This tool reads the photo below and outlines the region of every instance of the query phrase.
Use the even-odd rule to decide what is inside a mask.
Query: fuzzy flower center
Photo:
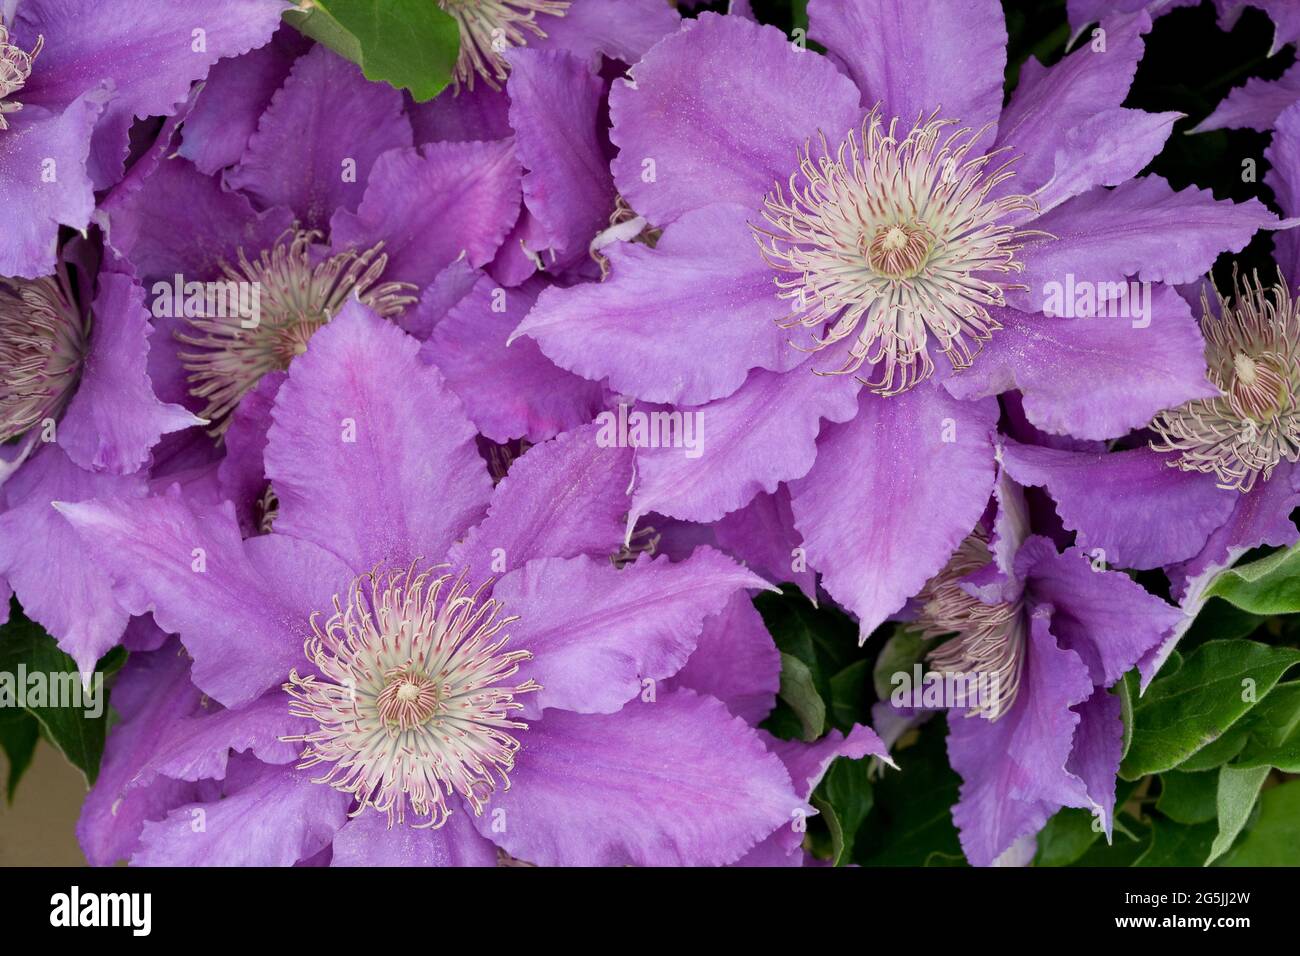
[[[43,47],[44,37],[38,36],[31,51],[25,51],[11,42],[8,29],[0,22],[0,131],[9,129],[5,114],[17,112],[22,109],[22,104],[9,98],[25,85],[32,71],[34,61]]]
[[[962,579],[992,561],[986,537],[981,528],[966,539],[944,569],[929,582],[918,597],[923,609],[915,623],[925,637],[951,637],[928,654],[929,665],[936,671],[981,678],[977,685],[983,689],[992,688],[992,694],[967,709],[966,716],[982,716],[996,720],[1014,704],[1021,680],[1027,636],[1023,608],[1019,602],[987,604],[970,594],[961,585]]]
[[[0,443],[16,438],[38,423],[57,419],[72,398],[89,345],[90,323],[76,306],[65,274],[32,280],[0,278]]]
[[[383,317],[395,316],[416,300],[412,284],[396,282],[378,283],[388,261],[381,243],[364,252],[350,251],[323,258],[312,251],[321,234],[313,231],[287,231],[273,247],[251,262],[240,249],[237,267],[221,262],[222,282],[234,289],[256,289],[257,314],[251,318],[236,309],[203,308],[200,316],[185,315],[189,330],[175,332],[177,340],[192,348],[178,354],[187,371],[191,394],[207,402],[201,415],[213,424],[212,433],[220,436],[229,424],[228,415],[267,372],[287,369],[293,358],[305,352],[310,339],[353,295]]]
[[[1209,380],[1222,392],[1214,398],[1194,400],[1157,416],[1150,425],[1159,437],[1150,444],[1155,451],[1177,453],[1170,466],[1215,475],[1220,487],[1249,492],[1261,475],[1266,481],[1279,462],[1300,460],[1300,305],[1292,299],[1284,279],[1265,289],[1257,278],[1237,282],[1233,298],[1226,298],[1215,290],[1219,306],[1217,317],[1211,309],[1207,294],[1203,293],[1201,328],[1205,342]]]
[[[547,34],[535,20],[539,14],[563,17],[570,5],[570,0],[438,0],[440,7],[457,21],[460,37],[460,49],[454,76],[456,83],[472,90],[477,75],[493,89],[499,89],[508,76],[508,63],[503,55],[510,47],[527,46],[529,34],[538,38],[545,38]]]
[[[532,658],[528,650],[505,651],[508,637],[500,633],[518,617],[504,617],[499,602],[484,598],[484,587],[471,591],[463,572],[455,578],[441,567],[420,571],[413,565],[408,569],[367,574],[352,584],[345,603],[335,596],[335,613],[321,626],[313,616],[314,637],[305,644],[305,654],[319,674],[300,676],[295,669],[284,687],[293,699],[291,712],[317,722],[319,730],[286,739],[304,742],[301,769],[324,764],[326,772],[314,781],[354,795],[358,804],[353,816],[371,807],[388,815],[389,826],[404,824],[408,814],[418,819],[414,827],[440,827],[452,811],[446,800],[459,794],[478,815],[498,786],[506,790],[520,744],[514,732],[528,726],[512,717],[522,706],[514,697],[542,689],[534,680],[511,683],[521,661]]]
[[[794,314],[781,325],[810,329],[814,352],[851,338],[844,364],[830,374],[856,374],[864,364],[874,368],[874,376],[861,381],[886,396],[912,387],[932,375],[931,343],[957,369],[965,368],[998,325],[986,307],[1005,305],[1006,275],[1023,270],[1015,256],[1028,233],[1005,221],[1010,214],[1037,208],[1030,196],[991,194],[1011,174],[1009,161],[990,171],[989,165],[1001,150],[969,157],[983,130],[974,133],[932,113],[899,139],[897,118],[884,125],[878,107],[868,115],[860,132],[854,130],[833,152],[823,136],[815,155],[811,142],[804,147],[799,167],[785,185],[778,182],[765,200],[764,224],[752,226],[764,259],[777,273],[778,295],[793,301]]]

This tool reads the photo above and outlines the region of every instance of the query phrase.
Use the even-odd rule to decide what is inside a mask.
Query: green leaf
[[[1123,727],[1122,740],[1121,761],[1128,753],[1132,742],[1134,718],[1133,712],[1134,702],[1140,698],[1140,673],[1135,669],[1123,675],[1111,692],[1120,698],[1122,723]]]
[[[832,841],[831,863],[836,866],[846,865],[850,861],[857,832],[868,815],[874,803],[872,784],[869,779],[870,759],[852,760],[841,758],[834,762],[814,793],[811,800],[830,830]]]
[[[1249,818],[1265,779],[1272,770],[1268,767],[1241,769],[1224,765],[1219,771],[1217,792],[1218,832],[1204,864],[1210,864],[1230,848]]]
[[[1130,867],[1152,847],[1154,833],[1153,826],[1126,816],[1122,819],[1117,813],[1113,843],[1108,845],[1105,841],[1098,841],[1072,865],[1076,867]]]
[[[1277,684],[1270,693],[1227,731],[1220,739],[1204,748],[1181,765],[1180,769],[1191,771],[1213,769],[1230,761],[1238,767],[1270,765],[1284,769],[1293,764],[1300,741],[1291,739],[1300,713],[1300,681]]]
[[[1286,670],[1300,660],[1300,650],[1240,640],[1211,641],[1195,649],[1171,675],[1158,677],[1133,707],[1133,736],[1129,751],[1121,766],[1121,773],[1127,780],[1172,769],[1217,740],[1274,687]]]
[[[1068,866],[1084,855],[1101,835],[1101,830],[1094,826],[1095,818],[1091,812],[1075,808],[1066,808],[1057,812],[1038,835],[1038,848],[1034,862],[1035,866],[1054,867]]]
[[[1236,756],[1234,767],[1274,767],[1287,773],[1300,773],[1300,682],[1289,682],[1278,686],[1240,723],[1247,724],[1244,744]]]
[[[801,728],[800,737],[807,742],[818,739],[826,728],[826,707],[814,684],[810,670],[802,661],[791,655],[782,653],[779,689],[779,697],[790,706],[800,721]]]
[[[1103,834],[1100,820],[1089,811],[1076,808],[1062,808],[1050,819],[1037,837],[1038,848],[1034,861],[1034,866],[1057,867],[1071,865],[1081,858]],[[1119,780],[1116,787],[1115,812],[1119,813],[1137,788],[1135,783]],[[1117,819],[1116,824],[1117,832],[1126,840],[1124,825]]]
[[[1155,815],[1151,821],[1152,831],[1150,844],[1131,865],[1135,867],[1191,867],[1203,865],[1216,832],[1215,824],[1210,822],[1193,825],[1183,825]]]
[[[80,706],[54,706],[55,701],[48,699],[37,702],[28,698],[25,710],[38,721],[45,735],[84,776],[88,786],[93,784],[98,774],[109,720],[108,695],[104,680],[119,668],[126,659],[126,652],[118,647],[97,664],[88,686],[98,687],[98,699],[79,698]],[[74,686],[83,680],[73,659],[58,648],[53,639],[38,625],[24,617],[15,604],[8,624],[0,630],[0,673],[12,675],[43,675],[52,695],[55,682],[60,686],[60,693],[71,693]]]
[[[830,678],[830,714],[833,725],[847,732],[855,723],[869,723],[869,698],[868,693],[869,663],[865,658],[848,666]]]
[[[826,716],[834,719],[835,726],[846,732],[865,715],[865,668],[857,672],[864,680],[855,684],[855,672],[850,668],[866,659],[858,645],[857,625],[836,609],[814,607],[794,586],[787,586],[779,593],[764,593],[754,601],[780,652],[798,660],[806,667],[814,688],[823,705],[829,703]],[[775,714],[764,724],[780,737],[790,723],[787,717]],[[806,739],[820,737],[825,723],[812,738],[799,731],[797,735]],[[849,721],[845,719],[856,708],[860,708]]]
[[[1216,578],[1205,592],[1207,597],[1221,597],[1241,609],[1259,615],[1274,615],[1300,612],[1300,545],[1275,552],[1258,560],[1226,570]]]
[[[900,772],[888,772],[874,784],[874,806],[865,825],[858,832],[855,861],[865,866],[964,865],[964,858],[950,812],[958,797],[959,778],[949,767],[945,746],[945,722],[937,718],[922,730],[915,745],[893,751]]]
[[[1197,613],[1195,621],[1179,641],[1179,647],[1189,650],[1208,640],[1219,639],[1247,638],[1269,618],[1247,612],[1220,598],[1211,598]]]
[[[1241,840],[1219,863],[1224,866],[1300,866],[1300,780],[1293,780],[1265,790],[1260,798],[1258,815]]]
[[[319,8],[287,10],[282,17],[284,21],[304,35],[321,43],[351,62],[360,64],[362,57],[360,44],[356,36],[349,32],[327,13]]]
[[[419,102],[430,100],[450,83],[459,50],[459,29],[455,20],[431,0],[314,0],[310,11],[288,11],[284,17],[292,25],[360,65],[367,78],[407,90]]]
[[[872,677],[877,698],[881,700],[889,700],[894,688],[892,678],[895,673],[905,673],[911,675],[915,664],[921,661],[929,643],[919,632],[905,627],[898,627],[882,647],[875,663]]]
[[[1174,770],[1160,774],[1161,792],[1156,804],[1156,809],[1177,823],[1192,825],[1213,821],[1218,813],[1217,805],[1218,775],[1209,772],[1191,773]]]
[[[39,724],[35,718],[24,710],[7,710],[0,710],[0,748],[4,753],[9,765],[5,790],[7,803],[12,804],[18,783],[31,762],[39,736]]]

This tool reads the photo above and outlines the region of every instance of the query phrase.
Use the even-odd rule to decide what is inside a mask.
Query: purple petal
[[[92,185],[86,171],[90,136],[109,96],[108,90],[96,89],[87,92],[58,113],[31,106],[11,116],[10,127],[0,137],[0,193],[6,197],[0,211],[0,275],[34,278],[54,271],[58,230],[61,224],[83,231],[89,222],[95,204]],[[50,182],[50,170],[56,178]]]
[[[1068,23],[1074,28],[1076,38],[1082,33],[1083,28],[1111,14],[1135,13],[1145,8],[1157,7],[1153,0],[1067,0]],[[1151,12],[1158,15],[1181,6],[1196,6],[1201,0],[1161,0],[1159,7]]]
[[[714,527],[718,546],[737,557],[748,566],[774,583],[794,582],[813,604],[817,601],[815,572],[807,566],[802,538],[795,528],[788,485],[781,484],[773,494],[759,494],[745,507],[728,513],[718,520]]]
[[[1015,705],[996,720],[949,712],[948,752],[952,766],[964,779],[953,815],[967,859],[975,866],[988,866],[1020,838],[1037,832],[1060,806],[1091,806],[1083,781],[1066,769],[1080,716],[1070,708],[1091,696],[1094,690],[1085,665],[1074,652],[1059,648],[1048,626],[1048,615],[1039,613],[1032,619],[1024,673]]]
[[[275,399],[265,456],[266,470],[281,504],[274,526],[278,532],[310,541],[339,555],[359,574],[379,562],[400,566],[420,557],[436,560],[483,514],[492,486],[474,445],[474,431],[455,397],[444,387],[439,371],[418,361],[419,342],[352,300],[312,338],[306,353],[294,362]]]
[[[172,494],[140,500],[100,500],[60,506],[101,568],[113,582],[115,597],[123,608],[138,615],[151,610],[160,628],[179,635],[194,659],[193,682],[228,708],[244,705],[281,680],[303,659],[302,642],[311,635],[311,613],[329,609],[333,595],[345,590],[354,573],[333,555],[305,542],[274,534],[242,541],[231,504],[210,509]]]
[[[583,713],[614,713],[643,691],[643,680],[659,681],[675,675],[695,649],[704,618],[721,611],[733,593],[745,588],[762,588],[765,583],[729,558],[706,548],[681,563],[645,556],[626,568],[618,569],[610,561],[587,557],[535,559],[498,581],[492,597],[521,618],[512,627],[512,646],[529,650],[534,658],[520,665],[521,680],[535,678],[543,690],[525,699],[528,716],[536,718],[544,707]]]
[[[544,49],[560,48],[588,61],[599,53],[631,65],[639,61],[652,46],[664,36],[677,30],[682,21],[676,10],[658,0],[579,0],[569,6],[562,18],[546,18],[544,25],[547,37],[532,44]]]
[[[262,250],[269,249],[292,223],[292,213],[285,209],[272,209],[258,215],[244,195],[224,190],[216,178],[202,175],[185,159],[173,159],[161,162],[151,175],[139,182],[127,180],[104,200],[95,216],[105,231],[106,244],[131,264],[138,277],[171,281],[177,273],[190,279],[218,274],[220,261],[236,262],[241,248],[254,260]]]
[[[614,554],[623,542],[624,516],[628,507],[627,489],[632,477],[632,455],[628,449],[602,446],[596,441],[598,426],[588,425],[528,450],[510,469],[493,491],[486,518],[452,551],[449,561],[459,566],[468,566],[478,578],[515,569],[538,557],[568,558],[583,554],[601,558]]]
[[[217,468],[218,487],[221,497],[235,504],[243,531],[247,537],[256,533],[258,522],[255,508],[267,486],[264,464],[267,435],[272,423],[272,410],[275,397],[286,376],[284,372],[274,371],[263,376],[258,383],[240,402],[230,419],[230,425],[223,437],[226,451]]]
[[[1159,645],[1164,635],[1182,619],[1182,612],[1147,591],[1122,572],[1094,570],[1089,555],[1077,547],[1058,554],[1052,541],[1036,535],[1027,542],[1017,557],[1017,572],[1025,581],[1030,601],[1053,607],[1051,629],[1063,649],[1076,652],[1088,668],[1093,684],[1105,687],[1113,685],[1150,650]]]
[[[680,690],[649,703],[632,703],[613,715],[586,715],[554,710],[524,733],[510,791],[494,793],[485,814],[475,820],[479,830],[515,857],[544,866],[717,865],[733,862],[803,807],[780,761],[767,751],[757,734],[716,700]]]
[[[1052,179],[1035,194],[1035,199],[1044,212],[1075,196],[1081,195],[1096,186],[1117,186],[1131,180],[1161,151],[1175,124],[1184,114],[1173,112],[1149,113],[1134,109],[1116,108],[1091,117],[1068,132],[1055,152],[1055,173]],[[1013,182],[1014,189],[1021,192],[1026,184]]]
[[[1099,686],[1088,699],[1072,708],[1080,719],[1075,735],[1074,747],[1066,766],[1066,770],[1083,781],[1089,800],[1100,815],[1108,840],[1112,834],[1117,775],[1123,752],[1123,734],[1122,705],[1120,699]]]
[[[735,393],[753,367],[781,371],[794,368],[808,357],[789,345],[789,333],[775,323],[790,314],[789,305],[777,297],[772,271],[761,259],[748,223],[752,215],[740,205],[717,204],[689,212],[665,232],[654,250],[637,243],[618,243],[607,250],[612,275],[605,281],[546,291],[514,334],[532,336],[555,363],[591,380],[607,377],[611,388],[647,401],[696,405]]]
[[[1265,157],[1272,166],[1265,176],[1265,182],[1273,191],[1278,204],[1287,215],[1300,215],[1300,106],[1294,106],[1285,110],[1278,118],[1271,145],[1265,150]],[[1300,282],[1300,240],[1295,229],[1280,230],[1274,237],[1275,258],[1286,280],[1294,290]]]
[[[1300,40],[1300,11],[1288,0],[1215,0],[1220,12],[1220,25],[1225,29],[1231,29],[1244,6],[1251,6],[1265,11],[1274,23],[1273,41],[1269,51],[1270,56],[1275,55],[1284,45]]]
[[[821,132],[836,144],[862,120],[858,89],[825,58],[797,48],[781,31],[737,18],[705,13],[651,49],[632,71],[636,83],[616,82],[610,94],[613,141],[621,150],[612,167],[619,192],[635,211],[657,226],[667,225],[687,212],[717,202],[733,202],[755,210],[776,180],[785,181],[798,165],[797,151]]]
[[[1190,557],[1202,548],[1208,536],[1228,519],[1238,493],[1218,488],[1212,476],[1169,468],[1170,458],[1144,447],[1115,453],[1075,452],[1031,446],[1008,440],[1002,446],[1002,462],[1008,473],[1021,485],[1046,487],[1066,528],[1078,532],[1078,546],[1090,552],[1101,548],[1100,557],[1111,566],[1143,569],[1157,567]]]
[[[1269,132],[1286,109],[1300,99],[1300,63],[1287,70],[1276,80],[1266,80],[1256,77],[1249,78],[1244,85],[1233,89],[1208,117],[1189,132],[1197,133],[1220,129],[1253,129],[1260,132]]]
[[[944,385],[959,399],[995,395],[1010,388],[1020,388],[1025,416],[1042,431],[1085,439],[1109,439],[1147,425],[1158,412],[1198,398],[1218,397],[1220,391],[1206,378],[1204,339],[1187,303],[1173,288],[1160,284],[1147,289],[1145,316],[1069,317],[1024,314],[1013,309],[997,309],[996,316],[1003,327],[983,349],[970,368],[948,378]],[[1137,294],[1142,287],[1135,283],[1122,287]],[[1066,296],[1071,286],[1062,286]]]
[[[181,806],[161,821],[145,823],[140,850],[131,861],[136,866],[290,866],[313,855],[328,845],[345,822],[350,795],[321,784],[311,783],[311,773],[267,764],[250,784],[216,802]]]
[[[847,376],[820,376],[805,368],[788,373],[754,372],[736,393],[698,409],[682,409],[681,416],[694,416],[695,447],[641,447],[637,453],[638,480],[630,522],[652,511],[688,521],[709,522],[749,503],[760,492],[774,493],[780,483],[807,475],[818,454],[817,437],[823,420],[842,423],[854,416],[857,382]]]
[[[175,641],[154,653],[132,654],[112,688],[112,707],[122,718],[113,728],[106,743],[99,776],[87,796],[76,827],[77,838],[91,866],[109,866],[133,854],[144,822],[161,818],[178,805],[197,799],[193,784],[164,778],[155,781],[152,786],[128,788],[128,784],[154,751],[161,731],[188,716],[200,705],[201,693],[190,681],[189,661]]]
[[[225,779],[230,752],[250,752],[265,764],[289,764],[299,757],[300,744],[281,740],[284,736],[299,735],[316,729],[315,725],[290,713],[290,699],[280,688],[274,688],[247,706],[210,713],[200,711],[164,725],[154,751],[127,784],[128,789],[148,785],[159,776],[186,781]]]
[[[336,209],[354,210],[361,201],[372,166],[380,155],[390,149],[412,146],[411,125],[403,114],[402,94],[388,84],[368,82],[358,67],[319,44],[295,62],[288,77],[261,118],[238,165],[226,174],[227,186],[246,192],[260,208],[283,206],[290,208],[306,228],[323,229]]]
[[[878,756],[893,765],[886,748],[874,731],[864,725],[855,725],[847,737],[835,729],[813,744],[769,738],[769,748],[782,760],[794,783],[796,792],[805,800],[809,798],[834,760],[842,756],[851,759],[860,759],[868,755]],[[805,852],[802,848],[803,830],[789,824],[776,831],[735,864],[739,866],[804,866]]]
[[[1038,312],[1048,300],[1049,283],[1064,283],[1070,275],[1076,282],[1109,283],[1133,276],[1150,282],[1187,283],[1208,273],[1219,253],[1241,251],[1258,229],[1276,226],[1278,219],[1255,198],[1242,203],[1215,200],[1210,191],[1189,187],[1177,193],[1158,175],[1125,182],[1114,189],[1096,188],[1059,205],[1034,221],[1032,227],[1056,237],[1030,243],[1022,255],[1026,268],[1021,280],[1029,290],[1016,296],[1015,306]]]
[[[92,307],[94,320],[89,354],[84,361],[77,390],[58,425],[59,443],[72,461],[84,468],[123,474],[133,472],[147,461],[150,450],[162,435],[204,422],[180,406],[161,403],[154,394],[146,369],[151,328],[141,286],[128,277],[108,272],[99,273],[99,290]]]
[[[170,640],[171,636],[158,627],[151,614],[131,617],[123,637],[121,645],[133,654],[151,652],[159,649]],[[188,675],[188,664],[186,672]]]
[[[0,516],[0,576],[6,578],[29,617],[42,625],[85,673],[92,670],[95,662],[120,640],[130,615],[115,601],[103,568],[85,559],[85,549],[76,532],[52,506],[55,501],[74,502],[92,498],[125,499],[144,494],[143,475],[120,477],[105,473],[91,473],[76,467],[58,447],[45,446],[3,487],[9,506]]]
[[[540,281],[530,281],[515,289],[502,289],[489,277],[481,276],[470,293],[460,300],[435,327],[420,356],[442,370],[448,385],[464,403],[467,414],[485,437],[501,443],[522,437],[535,444],[591,420],[601,408],[605,392],[601,385],[577,376],[554,365],[531,339],[519,339],[507,344],[514,329],[533,306],[543,285]]]
[[[431,142],[465,142],[479,140],[499,140],[508,138],[512,133],[508,118],[509,98],[505,91],[493,90],[485,84],[478,84],[472,89],[450,86],[432,100],[422,103],[408,102],[407,114],[414,131],[414,141],[418,146]]]
[[[1203,547],[1193,558],[1168,570],[1176,595],[1184,600],[1188,595],[1188,583],[1205,578],[1231,565],[1248,550],[1265,545],[1284,548],[1295,543],[1300,537],[1290,515],[1295,508],[1300,506],[1300,474],[1294,465],[1283,462],[1268,480],[1260,482],[1247,494],[1227,493],[1233,498],[1233,506],[1226,520],[1210,534]]]
[[[694,651],[681,669],[662,686],[667,690],[681,687],[714,697],[723,702],[731,713],[754,726],[766,718],[775,704],[781,668],[779,651],[747,593],[734,593],[721,611],[705,618]]]
[[[1020,78],[1000,121],[996,145],[1009,148],[1017,160],[1009,187],[1012,192],[1034,194],[1044,210],[1095,185],[1117,185],[1136,174],[1159,150],[1179,114],[1151,114],[1121,109],[1144,51],[1143,35],[1151,30],[1151,18],[1145,11],[1107,21],[1105,52],[1098,52],[1086,43],[1052,67],[1045,67],[1032,57],[1021,68]],[[1047,193],[1037,192],[1048,185]]]
[[[479,267],[490,261],[515,221],[521,197],[520,184],[521,171],[510,139],[493,142],[431,143],[418,148],[390,150],[373,163],[364,197],[355,213],[341,209],[331,220],[332,245],[336,249],[366,249],[384,241],[389,260],[383,277],[389,281],[407,281],[423,287],[464,252],[471,266]]]
[[[862,392],[856,419],[827,429],[819,444],[817,463],[808,475],[791,485],[795,525],[803,535],[810,564],[823,573],[823,584],[834,598],[857,615],[863,639],[937,573],[984,513],[995,481],[992,436],[998,413],[996,401],[957,402],[937,386],[922,386],[888,399]]]
[[[486,271],[503,286],[512,287],[519,285],[538,272],[540,260],[529,248],[545,244],[544,227],[525,206],[521,206],[514,224],[502,244],[494,260],[486,267]]]
[[[492,842],[479,835],[465,812],[452,813],[444,825],[436,829],[401,826],[390,827],[384,814],[368,811],[348,821],[334,837],[332,866],[399,867],[492,867],[498,864],[498,850]]]
[[[89,171],[98,189],[109,187],[120,178],[128,150],[129,129],[135,117],[168,116],[188,95],[192,82],[203,78],[218,59],[239,55],[266,44],[279,25],[283,4],[275,0],[187,0],[177,3],[158,3],[151,0],[134,0],[110,5],[84,0],[24,0],[19,13],[20,34],[45,36],[46,43],[35,70],[23,91],[23,101],[59,110],[99,82],[110,81],[115,92],[94,135]]]
[[[833,728],[825,736],[811,744],[795,740],[772,740],[771,748],[785,765],[794,784],[796,793],[804,799],[809,799],[834,760],[843,757],[854,760],[870,756],[878,757],[892,766],[893,761],[880,737],[869,726],[855,725],[847,736]]]
[[[986,124],[996,124],[1002,105],[1007,36],[1001,3],[996,0],[809,0],[808,11],[811,38],[824,44],[844,65],[862,92],[864,103],[882,102],[886,117],[898,116],[905,124],[941,109],[941,116],[977,130]]]
[[[268,44],[243,56],[220,61],[212,67],[192,110],[185,121],[179,154],[194,163],[201,172],[211,175],[239,161],[250,138],[257,129],[259,119],[289,74],[295,59],[309,47],[305,37],[293,28],[283,25]]]
[[[404,312],[395,319],[403,329],[421,341],[427,341],[435,327],[444,319],[451,309],[471,292],[483,273],[473,268],[463,258],[459,258],[443,269],[433,281],[423,291],[417,304]],[[428,362],[432,357],[426,351],[421,358]]]
[[[559,272],[588,257],[589,242],[609,223],[609,217],[615,206],[615,190],[601,134],[604,82],[590,71],[585,62],[563,51],[515,50],[510,54],[510,121],[515,133],[517,153],[526,171],[523,180],[524,202],[543,227],[543,244],[529,247],[537,253],[549,249],[548,270]]]

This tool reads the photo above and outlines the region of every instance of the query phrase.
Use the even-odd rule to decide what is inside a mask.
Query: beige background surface
[[[39,741],[33,762],[19,784],[13,806],[5,805],[0,787],[0,866],[85,866],[86,862],[76,840],[74,830],[86,788],[84,778],[47,742]],[[8,779],[8,761],[0,754],[0,782]]]

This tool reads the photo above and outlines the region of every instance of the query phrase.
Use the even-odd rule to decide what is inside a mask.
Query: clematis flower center
[[[1021,680],[1027,636],[1025,616],[1020,601],[986,604],[966,591],[961,585],[962,579],[992,561],[986,536],[981,528],[965,540],[946,567],[928,583],[917,599],[923,606],[915,624],[925,637],[950,637],[928,654],[928,662],[935,671],[978,679],[974,685],[989,693],[967,708],[966,716],[982,716],[996,720],[1014,704]]]
[[[527,45],[529,35],[544,39],[547,34],[536,21],[538,14],[563,17],[570,5],[570,0],[438,0],[439,6],[457,21],[460,37],[460,50],[454,74],[457,85],[463,84],[472,90],[477,75],[493,89],[498,89],[508,76],[508,64],[503,54],[510,47]]]
[[[358,803],[354,816],[371,807],[388,815],[389,826],[404,824],[408,813],[419,820],[414,827],[440,827],[452,811],[446,800],[458,795],[479,815],[497,786],[507,790],[519,743],[515,732],[528,726],[512,716],[523,707],[514,697],[542,689],[534,680],[511,683],[521,661],[532,658],[528,650],[505,651],[508,637],[501,632],[518,617],[504,617],[500,603],[484,597],[485,586],[472,591],[463,573],[454,577],[442,566],[420,571],[414,565],[404,570],[373,572],[353,582],[345,602],[335,597],[335,613],[321,626],[313,615],[314,637],[305,644],[305,654],[318,673],[301,677],[295,669],[284,687],[293,699],[291,713],[317,722],[318,730],[286,739],[304,742],[300,768],[325,766],[325,773],[314,781],[354,795]]]
[[[1281,461],[1300,461],[1300,310],[1283,279],[1267,289],[1256,278],[1235,283],[1235,294],[1228,299],[1215,290],[1219,307],[1217,316],[1212,312],[1207,294],[1203,292],[1201,328],[1205,340],[1208,377],[1222,394],[1213,398],[1195,400],[1157,415],[1150,425],[1159,437],[1150,443],[1155,451],[1178,453],[1168,464],[1183,470],[1216,475],[1220,487],[1249,492],[1261,475],[1266,481]]]
[[[16,438],[38,423],[57,420],[74,393],[89,345],[90,322],[76,305],[65,274],[32,280],[0,278],[0,443]]]
[[[31,51],[25,51],[10,42],[9,30],[0,22],[0,131],[9,129],[6,114],[16,112],[22,109],[22,104],[9,98],[23,88],[31,74],[34,61],[42,49],[44,41],[43,36],[38,36]]]
[[[186,316],[190,331],[177,331],[174,336],[191,349],[178,353],[184,367],[189,371],[190,394],[207,402],[201,415],[213,423],[212,434],[221,435],[229,424],[228,415],[267,372],[287,369],[293,358],[305,352],[310,339],[353,295],[383,317],[395,316],[416,300],[412,284],[396,282],[378,283],[388,262],[381,243],[362,253],[351,251],[322,258],[312,248],[321,237],[317,231],[287,231],[273,247],[251,262],[240,249],[237,268],[222,261],[223,282],[257,289],[257,315],[251,317],[233,309],[203,309],[204,315]]]
[[[868,263],[878,274],[895,279],[913,279],[924,266],[931,249],[932,238],[926,228],[913,224],[881,226],[864,251]]]
[[[794,314],[781,325],[810,329],[814,351],[850,340],[843,365],[829,374],[856,374],[863,365],[873,366],[874,375],[861,381],[884,396],[910,389],[933,374],[932,345],[957,369],[965,368],[998,326],[987,307],[1005,305],[1006,276],[1024,268],[1015,256],[1028,232],[1006,221],[1012,213],[1037,209],[1032,197],[1014,194],[993,196],[994,189],[1012,175],[1009,161],[990,170],[989,165],[1003,150],[969,157],[983,130],[972,132],[932,113],[900,139],[897,118],[884,125],[878,106],[833,152],[824,136],[816,153],[810,143],[803,149],[800,165],[785,185],[778,182],[765,200],[764,225],[752,225],[763,259],[775,270],[779,297],[793,300]]]

